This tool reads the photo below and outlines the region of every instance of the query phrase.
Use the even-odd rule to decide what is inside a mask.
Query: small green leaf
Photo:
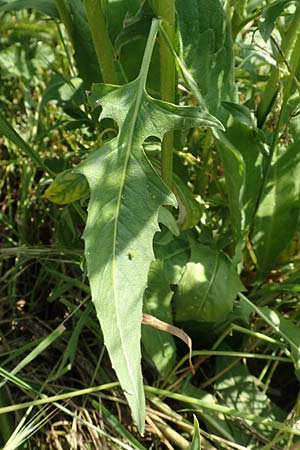
[[[169,230],[174,236],[179,236],[180,232],[177,224],[171,212],[167,209],[163,207],[161,207],[158,212],[158,222],[166,226]]]
[[[195,196],[180,177],[174,173],[173,176],[173,185],[172,189],[176,197],[178,205],[179,212],[177,220],[177,224],[178,228],[182,231],[187,230],[192,228],[199,223],[203,212],[203,207],[195,197]],[[159,174],[161,174],[161,165],[159,161],[151,159],[152,164]],[[172,234],[176,235],[175,233]]]
[[[243,290],[242,284],[229,259],[222,252],[199,243],[192,245],[191,260],[186,264],[186,268],[174,297],[176,312],[176,319],[178,322],[191,320],[196,321],[219,322],[224,321],[233,308],[233,302],[239,291]]]
[[[199,424],[197,419],[195,415],[194,416],[194,431],[192,443],[190,449],[191,450],[201,450],[202,446],[201,445],[201,437]]]
[[[187,230],[192,228],[199,223],[203,212],[203,206],[196,199],[194,195],[191,191],[178,176],[174,175],[174,183],[173,190],[176,196],[178,204],[179,212],[177,223],[179,227],[182,231]]]
[[[67,170],[57,175],[55,179],[47,189],[43,195],[43,198],[45,198],[56,204],[63,205],[68,204],[85,197],[89,194],[89,187],[85,177],[78,173],[76,173],[71,170]]]
[[[222,101],[222,106],[229,111],[232,116],[238,121],[245,124],[246,125],[251,128],[255,127],[256,123],[255,124],[254,118],[251,112],[246,106],[232,102]]]
[[[275,24],[276,19],[281,15],[287,5],[291,3],[295,3],[295,0],[278,0],[264,8],[263,12],[261,16],[261,22],[259,26],[259,31],[265,42],[269,39],[273,31]]]

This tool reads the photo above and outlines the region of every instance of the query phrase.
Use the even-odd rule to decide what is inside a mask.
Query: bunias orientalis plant
[[[90,197],[87,222],[84,234],[85,246],[85,253],[92,296],[111,360],[131,408],[133,416],[141,433],[144,425],[145,406],[141,367],[141,352],[140,347],[143,295],[146,286],[149,267],[154,258],[152,244],[154,235],[158,230],[158,211],[164,205],[177,206],[176,198],[152,167],[143,149],[143,143],[147,137],[152,136],[162,139],[165,133],[172,130],[204,126],[222,128],[220,122],[201,108],[179,106],[152,98],[146,91],[146,82],[152,53],[160,21],[154,18],[150,31],[139,76],[136,80],[122,87],[104,84],[94,85],[92,90],[91,103],[94,107],[101,105],[102,109],[100,120],[107,117],[112,118],[118,123],[119,133],[117,137],[92,153],[77,170],[87,178],[90,189]]]

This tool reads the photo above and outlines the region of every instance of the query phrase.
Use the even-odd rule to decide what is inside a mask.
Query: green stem
[[[136,96],[141,103],[141,98],[146,88],[146,83],[152,56],[153,51],[160,21],[160,20],[153,18],[152,22],[145,49],[139,75],[140,81],[140,89]],[[139,105],[140,108],[140,102]]]
[[[118,79],[114,59],[114,53],[112,44],[107,29],[101,4],[101,0],[84,0],[85,7],[88,21],[100,69],[104,83],[114,84],[118,84]]]
[[[271,110],[277,97],[279,89],[279,84],[280,72],[278,68],[274,66],[272,66],[271,72],[267,82],[259,105],[256,113],[258,126],[260,128],[262,127],[265,121],[267,116]],[[300,21],[299,12],[297,11],[294,15],[294,17],[289,27],[283,37],[281,48],[282,53],[285,58],[289,58],[289,55],[294,45],[297,38]]]
[[[73,25],[71,17],[69,12],[65,4],[64,0],[54,0],[56,8],[57,8],[60,18],[63,23],[65,27],[70,40],[73,46]]]
[[[175,66],[173,56],[164,40],[160,38],[160,87],[162,100],[169,102],[174,102],[175,98],[175,89],[176,81]],[[162,177],[166,184],[171,188],[173,183],[173,155],[174,135],[172,131],[165,134],[162,143]],[[161,0],[157,2],[157,13],[163,20],[163,27],[171,43],[174,45],[175,37],[175,0]]]
[[[113,382],[93,387],[90,387],[75,391],[60,394],[48,397],[44,396],[38,399],[29,401],[22,403],[10,405],[8,406],[0,407],[0,415],[9,413],[28,408],[32,406],[38,406],[51,403],[62,401],[80,396],[91,395],[94,393],[106,390],[112,389],[119,386],[119,382]]]
[[[271,167],[272,162],[276,148],[278,142],[280,131],[282,127],[286,113],[287,106],[291,91],[295,80],[295,76],[299,61],[300,41],[300,31],[299,29],[297,36],[296,42],[293,49],[291,56],[290,63],[290,74],[286,83],[283,90],[283,96],[282,104],[272,141],[268,158],[265,168],[263,178],[255,208],[254,217],[256,216],[258,209],[262,199],[263,195],[268,179],[270,173]],[[252,228],[250,232],[250,237],[254,226],[255,220],[252,223]]]

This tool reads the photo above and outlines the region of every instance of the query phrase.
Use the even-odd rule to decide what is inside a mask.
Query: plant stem
[[[65,4],[64,0],[54,0],[55,4],[56,7],[59,13],[60,18],[63,23],[65,27],[70,40],[73,46],[73,25],[70,14]]]
[[[160,39],[160,87],[162,100],[169,102],[174,102],[175,98],[175,85],[176,81],[175,74],[175,66],[173,56],[167,45],[163,39]],[[172,131],[165,134],[162,143],[162,177],[166,184],[171,188],[173,183],[173,153],[174,135]],[[163,20],[163,27],[171,43],[174,45],[175,37],[175,0],[161,0],[157,2],[157,13]]]
[[[101,4],[101,0],[84,0],[85,7],[88,21],[100,69],[104,83],[114,84],[118,84],[118,79],[114,59],[114,53],[112,44],[108,32]]]
[[[279,84],[280,72],[278,67],[272,66],[271,72],[267,82],[259,105],[256,113],[258,126],[260,128],[262,127],[265,121],[267,116],[272,108],[278,94],[279,88]],[[291,50],[294,45],[297,38],[298,31],[300,23],[299,11],[294,14],[294,17],[286,32],[283,37],[281,48],[282,53],[288,60]]]

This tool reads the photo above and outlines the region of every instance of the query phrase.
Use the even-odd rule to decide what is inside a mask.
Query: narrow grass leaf
[[[195,415],[194,416],[194,431],[193,438],[191,446],[189,450],[201,450],[202,446],[201,445],[201,437],[199,423]]]
[[[65,330],[65,328],[63,325],[59,325],[57,328],[38,344],[15,368],[10,371],[10,375],[15,375],[21,370],[29,364],[35,359],[50,345],[57,339],[58,339]],[[0,383],[0,388],[5,384],[6,380]]]
[[[41,159],[39,155],[29,144],[25,142],[13,127],[8,123],[4,117],[0,115],[0,133],[1,133],[14,144],[25,153],[26,156],[31,160],[39,167],[43,168],[47,172],[52,175],[54,174],[51,169],[49,169],[42,159]]]

